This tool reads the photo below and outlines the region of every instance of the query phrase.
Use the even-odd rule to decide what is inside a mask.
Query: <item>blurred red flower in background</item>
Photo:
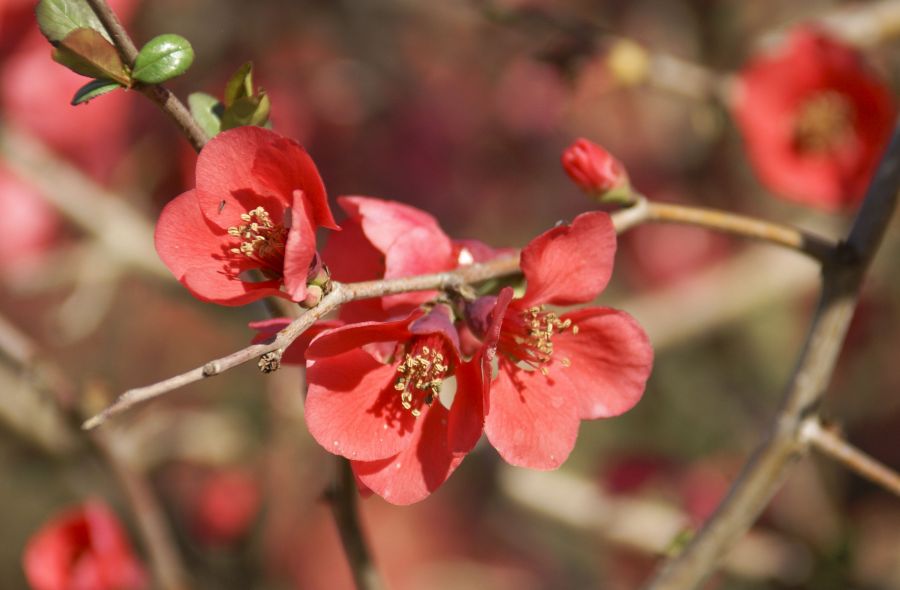
[[[306,418],[310,433],[328,451],[348,458],[360,483],[394,504],[408,504],[424,499],[447,479],[480,437],[483,423],[480,367],[461,361],[458,338],[449,308],[439,304],[427,314],[417,310],[403,320],[391,322],[367,322],[345,326],[323,333],[308,347]],[[444,406],[440,397],[444,380],[456,376],[456,390],[450,409]]]
[[[36,590],[132,590],[146,587],[146,575],[141,565],[133,553],[125,532],[113,512],[100,501],[88,501],[53,518],[31,537],[26,547],[23,560],[26,577],[30,585]]]
[[[195,497],[192,513],[192,531],[204,543],[221,545],[234,542],[245,535],[259,512],[261,501],[261,495],[258,482],[249,471],[237,468],[218,470],[208,475],[202,483]]]
[[[497,345],[500,372],[491,384],[486,406],[485,431],[491,443],[509,464],[539,469],[554,469],[563,463],[573,448],[581,420],[615,416],[628,410],[641,398],[652,363],[653,352],[645,332],[629,314],[608,308],[587,307],[560,315],[545,309],[545,305],[566,306],[592,301],[605,287],[611,275],[616,245],[615,231],[607,213],[593,212],[579,215],[570,226],[558,226],[539,236],[522,250],[521,266],[528,287],[522,299],[512,299],[512,288],[506,287],[495,299],[491,314],[496,325],[498,315],[503,317],[498,334],[484,334],[487,346]],[[481,333],[476,321],[472,331]]]
[[[887,140],[891,134],[895,113],[895,104],[889,88],[869,70],[856,50],[813,29],[800,27],[791,34],[786,44],[772,54],[754,58],[739,74],[739,87],[733,109],[737,123],[744,137],[750,161],[762,182],[775,192],[789,199],[828,210],[836,210],[854,205],[861,199]]]
[[[163,210],[156,228],[155,242],[160,257],[178,279],[199,299],[226,305],[240,305],[272,295],[303,301],[306,296],[308,274],[316,256],[315,227],[320,226],[338,230],[330,211],[324,187],[315,165],[304,149],[296,143],[273,132],[257,127],[241,127],[219,134],[204,147],[197,161],[196,188],[177,196]],[[259,270],[264,279],[254,282],[243,273]]]

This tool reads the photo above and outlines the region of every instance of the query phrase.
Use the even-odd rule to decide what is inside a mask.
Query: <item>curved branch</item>
[[[698,587],[714,570],[725,554],[752,525],[779,487],[792,463],[807,451],[803,425],[807,419],[814,416],[829,383],[851,319],[865,272],[884,234],[896,207],[900,182],[900,126],[897,126],[845,244],[823,263],[823,290],[806,341],[770,432],[744,467],[720,506],[681,554],[665,563],[647,588],[655,590],[679,590]]]
[[[198,153],[209,139],[183,103],[169,90],[161,85],[136,84],[135,89],[145,95],[173,120],[194,148]],[[114,45],[125,62],[129,67],[133,65],[138,54],[138,50],[131,38],[113,11],[105,0],[86,0],[110,36]]]
[[[84,423],[83,429],[93,429],[112,417],[138,404],[200,380],[220,374],[230,369],[259,357],[287,347],[317,320],[342,305],[351,301],[414,291],[433,290],[447,290],[497,277],[518,273],[518,254],[447,272],[427,275],[345,284],[334,282],[332,291],[314,308],[306,312],[281,331],[270,343],[252,345],[181,374],[151,385],[126,391],[110,406]],[[612,218],[617,233],[621,233],[635,226],[648,221],[683,223],[761,240],[805,253],[817,259],[836,250],[828,241],[796,229],[746,217],[691,207],[652,203],[641,197],[633,207],[612,213]]]

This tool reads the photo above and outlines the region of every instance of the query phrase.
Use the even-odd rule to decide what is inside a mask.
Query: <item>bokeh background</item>
[[[132,0],[114,4],[138,43],[167,31],[190,39],[198,57],[188,74],[169,85],[181,97],[197,90],[219,95],[230,74],[248,59],[273,102],[272,126],[306,146],[320,169],[330,196],[353,194],[395,199],[432,212],[451,236],[519,247],[551,225],[595,206],[568,181],[559,163],[561,151],[578,136],[600,142],[626,164],[634,185],[652,199],[714,207],[796,224],[838,238],[853,214],[826,214],[774,198],[754,177],[717,85],[794,23],[817,18],[858,25],[856,41],[875,70],[896,90],[900,81],[900,20],[876,10],[898,2],[734,0],[541,1],[275,0]],[[576,451],[559,472],[540,473],[508,468],[487,445],[480,446],[436,494],[412,507],[394,507],[376,497],[361,502],[364,523],[378,564],[392,588],[632,588],[711,511],[771,420],[805,333],[817,297],[817,267],[798,254],[683,227],[647,225],[621,236],[613,281],[600,303],[628,310],[641,321],[655,345],[657,362],[644,399],[632,412],[612,420],[583,423]],[[163,379],[244,346],[252,335],[246,323],[267,316],[262,305],[224,309],[194,300],[155,258],[151,231],[161,206],[191,185],[194,153],[170,122],[136,92],[120,92],[74,108],[67,103],[84,80],[55,64],[31,17],[32,1],[2,0],[0,7],[0,477],[0,575],[3,588],[26,588],[20,558],[28,537],[58,510],[91,497],[107,500],[126,523],[138,553],[145,552],[114,474],[56,409],[60,396],[71,405],[94,410],[123,390]],[[335,463],[308,435],[303,421],[302,372],[292,367],[264,377],[250,364],[117,417],[106,429],[122,461],[147,479],[160,500],[197,588],[338,589],[352,585],[324,495]],[[900,589],[900,500],[821,457],[799,464],[761,520],[709,588]],[[900,468],[900,281],[894,265],[900,250],[895,226],[878,256],[823,409],[852,442],[893,468]],[[640,80],[622,75],[624,38],[647,50],[658,68]]]

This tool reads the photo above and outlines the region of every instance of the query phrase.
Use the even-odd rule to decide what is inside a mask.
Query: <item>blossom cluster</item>
[[[595,300],[610,280],[616,246],[615,231],[608,213],[593,210],[538,236],[521,251],[520,265],[526,288],[517,295],[511,286],[480,293],[411,292],[352,302],[341,308],[338,317],[320,321],[284,352],[283,362],[303,363],[307,369],[306,421],[311,434],[326,450],[349,459],[361,489],[373,492],[396,504],[408,504],[425,498],[450,476],[483,435],[505,460],[514,465],[540,469],[556,469],[572,452],[581,420],[616,416],[628,410],[641,398],[654,356],[648,338],[637,322],[624,312],[602,307],[575,307]],[[157,225],[156,244],[161,257],[180,281],[198,298],[230,306],[273,295],[313,307],[331,279],[347,282],[404,277],[450,270],[514,253],[471,240],[452,240],[430,214],[401,203],[363,196],[347,196],[337,199],[347,218],[336,226],[318,173],[307,153],[296,143],[262,128],[242,127],[219,134],[202,150],[197,164],[196,187],[168,203]],[[280,318],[254,324],[263,340],[284,327],[289,320]],[[319,226],[334,230],[321,254],[317,253],[315,231]]]

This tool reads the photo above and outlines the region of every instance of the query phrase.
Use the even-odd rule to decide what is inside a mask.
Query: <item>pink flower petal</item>
[[[400,395],[394,388],[397,373],[395,365],[383,365],[365,351],[355,349],[348,352],[309,363],[307,370],[308,390],[306,404],[306,420],[310,433],[326,450],[354,460],[371,461],[394,456],[411,444],[416,418],[400,405]],[[312,350],[324,335],[313,343],[308,352]]]
[[[310,266],[315,256],[316,249],[315,230],[308,215],[304,193],[298,190],[293,193],[293,200],[290,214],[292,219],[285,246],[283,281],[286,289],[292,300],[297,301],[303,301],[307,292],[307,283]]]
[[[578,328],[578,333],[568,330],[554,336],[554,362],[567,357],[571,366],[563,367],[555,362],[551,372],[551,377],[558,371],[564,372],[572,387],[568,399],[576,406],[580,419],[595,419],[619,415],[633,407],[641,398],[652,367],[653,349],[646,334],[640,326],[630,315],[618,310],[597,307],[583,309],[564,315],[562,319],[570,319]]]
[[[521,305],[525,306],[545,304],[570,305],[592,301],[606,286],[611,276],[616,246],[616,234],[609,216],[603,212],[587,212],[576,217],[572,224],[555,227],[532,240],[523,250],[521,256],[521,267],[527,282],[527,289]]]
[[[260,206],[265,208],[273,220],[279,223],[283,221],[285,211],[292,203],[292,192],[259,194],[257,190],[258,180],[253,171],[257,153],[280,137],[272,131],[252,126],[244,126],[222,132],[209,142],[199,154],[196,169],[196,187],[198,203],[204,216],[217,226],[224,229],[242,224],[239,216]]]
[[[484,428],[484,411],[482,379],[480,357],[469,362],[459,364],[456,368],[455,373],[457,388],[448,416],[447,437],[450,452],[458,455],[468,453],[473,448],[480,438]]]
[[[417,418],[410,444],[405,450],[392,457],[377,461],[351,461],[354,472],[364,485],[389,502],[399,505],[407,505],[424,499],[437,489],[452,473],[461,462],[463,457],[452,453],[448,447],[447,438],[447,426],[448,412],[438,402]]]
[[[197,299],[228,305],[241,305],[268,296],[280,296],[279,281],[268,281],[252,283],[239,280],[226,272],[228,240],[227,234],[208,223],[202,214],[196,200],[197,192],[192,190],[179,195],[164,207],[155,230],[155,245],[161,259],[180,282],[186,286]]]
[[[328,204],[325,188],[317,169],[307,152],[294,141],[269,132],[274,137],[260,147],[252,166],[253,174],[262,192],[268,192],[278,195],[290,195],[299,190],[305,195],[308,212],[314,225],[336,230],[340,229],[335,222]]]
[[[490,390],[490,409],[485,422],[485,432],[492,445],[505,460],[512,465],[544,470],[555,469],[563,463],[574,447],[580,423],[576,406],[566,397],[572,386],[561,371],[546,377],[538,371],[524,371],[504,359],[500,364],[500,371]]]

